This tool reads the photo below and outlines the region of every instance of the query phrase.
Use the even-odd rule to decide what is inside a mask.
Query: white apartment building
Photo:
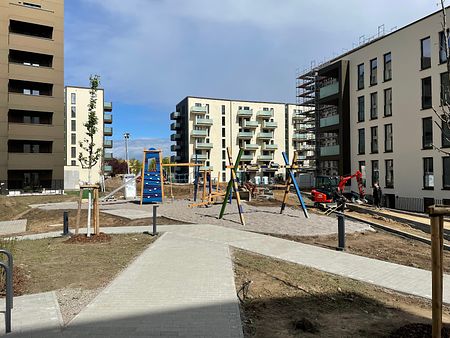
[[[81,151],[86,156],[85,151],[81,149],[79,143],[87,137],[85,124],[88,119],[88,107],[90,100],[90,88],[66,86],[65,91],[65,148],[64,187],[65,190],[74,190],[79,189],[79,182],[89,182],[89,174],[88,169],[83,168],[78,158]],[[100,148],[104,149],[102,158],[98,162],[91,170],[91,183],[99,183],[101,180],[101,176],[110,172],[112,167],[105,165],[105,161],[113,157],[112,151],[113,141],[107,138],[113,135],[112,122],[112,103],[108,102],[104,102],[104,90],[100,88],[97,92],[97,102],[96,111],[98,119],[98,130],[94,138],[95,149]]]
[[[172,162],[182,163],[197,162],[203,164],[202,169],[210,169],[214,179],[220,175],[221,181],[229,181],[231,172],[225,168],[229,163],[226,151],[227,146],[231,149],[234,162],[240,149],[244,150],[240,164],[246,167],[245,172],[240,171],[241,180],[254,179],[264,181],[274,177],[279,174],[285,175],[285,169],[281,168],[284,163],[282,152],[286,152],[291,162],[294,150],[294,123],[298,123],[298,118],[292,118],[301,112],[295,104],[233,100],[199,97],[187,97],[176,105],[176,111],[171,114],[172,123],[171,128],[174,132],[171,136],[171,140],[176,143],[170,149],[177,154],[172,157]],[[194,169],[180,167],[175,170],[175,177],[183,181],[192,181],[194,177]]]
[[[389,34],[374,39],[304,74],[300,78],[315,77],[315,106],[317,117],[316,139],[318,152],[317,160],[318,174],[331,175],[348,175],[364,167],[366,174],[366,184],[369,195],[374,182],[379,182],[385,196],[386,206],[413,211],[424,211],[428,205],[436,203],[450,204],[450,157],[436,150],[435,147],[450,150],[450,142],[442,137],[441,131],[435,123],[441,125],[441,121],[433,111],[433,107],[439,112],[442,97],[449,95],[449,85],[444,76],[446,69],[446,56],[443,49],[442,16],[439,11]],[[352,190],[357,191],[356,182],[352,182]]]

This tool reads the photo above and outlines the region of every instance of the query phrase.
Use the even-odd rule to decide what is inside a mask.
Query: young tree
[[[79,154],[78,159],[81,164],[82,168],[88,169],[88,183],[92,183],[91,180],[91,172],[92,168],[96,165],[101,158],[102,154],[102,148],[96,148],[94,141],[94,137],[98,130],[98,119],[96,110],[97,102],[97,91],[100,84],[100,75],[90,75],[90,101],[88,107],[88,120],[83,125],[86,129],[86,137],[82,142],[81,140],[79,144],[82,150]]]

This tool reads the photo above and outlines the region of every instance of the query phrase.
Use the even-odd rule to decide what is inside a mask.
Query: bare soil
[[[289,263],[242,251],[235,251],[233,255],[237,291],[244,300],[241,305],[241,310],[245,337],[415,337],[428,337],[426,328],[431,322],[431,304],[427,300],[404,295],[346,278],[340,277],[298,265]],[[450,322],[450,309],[444,306],[444,322]],[[251,281],[244,297],[240,287]]]
[[[91,235],[89,238],[87,235],[83,234],[73,235],[63,243],[70,244],[90,244],[105,243],[109,242],[113,239],[110,235],[102,233],[100,233],[96,235]]]

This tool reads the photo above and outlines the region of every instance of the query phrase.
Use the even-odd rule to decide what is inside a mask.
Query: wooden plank
[[[144,191],[144,185],[145,175],[146,157],[146,150],[144,150],[144,152],[142,164],[141,182],[141,199],[140,203],[141,207],[143,205]]]
[[[80,186],[80,193],[78,203],[78,207],[76,221],[75,235],[78,235],[79,233],[79,228],[81,212],[82,197],[83,193],[83,188],[82,190]]]
[[[443,215],[439,216],[431,216],[431,236],[432,246],[431,250],[432,262],[432,338],[441,338],[442,322],[442,281],[442,250],[441,243],[442,237],[440,231],[441,224],[443,224]]]

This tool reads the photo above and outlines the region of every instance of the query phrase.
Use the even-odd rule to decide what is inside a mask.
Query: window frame
[[[386,159],[385,162],[385,188],[392,189],[394,188],[394,163],[393,159]],[[388,163],[391,163],[391,168],[390,166],[391,172],[391,180],[389,183],[388,178],[388,174],[390,170],[388,170]]]
[[[372,160],[371,163],[371,174],[372,186],[377,182],[379,183],[380,174],[379,161],[380,160]],[[376,179],[375,177],[375,172],[377,175]],[[376,171],[375,168],[375,162],[376,164]]]
[[[374,92],[370,94],[370,120],[374,120],[378,118],[378,92]]]
[[[442,189],[445,190],[450,190],[450,156],[445,156],[447,157],[442,157],[443,161],[442,162]],[[446,170],[445,162],[448,161],[448,182],[446,182]]]
[[[433,118],[431,117],[424,117],[426,118],[422,118],[422,149],[424,150],[433,148]],[[429,144],[426,142],[428,133],[427,134],[425,129],[426,127],[426,123],[428,123],[429,121],[430,130],[431,130],[429,134],[430,134],[430,140],[431,142]]]
[[[384,67],[383,70],[383,78],[384,82],[386,82],[392,80],[392,53],[390,52],[383,54],[383,63]],[[387,76],[386,77],[388,69],[389,70],[388,75],[390,76]],[[389,60],[388,58],[389,56]]]
[[[362,128],[358,129],[358,155],[364,155],[365,153],[365,128]]]
[[[423,109],[423,110],[432,108],[432,80],[431,76],[427,76],[429,77],[422,78],[421,81],[421,109]],[[425,96],[426,88],[426,82],[428,82],[429,80],[429,95]]]
[[[377,80],[377,71],[378,65],[377,58],[375,58],[370,60],[370,82],[369,80],[370,86],[372,86],[377,85],[378,81]]]
[[[365,120],[365,95],[358,97],[358,122],[364,122]],[[362,106],[361,104],[362,102]],[[361,109],[362,107],[362,111]]]
[[[364,80],[365,74],[364,63],[362,63],[357,66],[357,86],[358,90],[364,89],[365,85],[365,78]]]
[[[420,40],[421,51],[420,68],[422,70],[428,69],[431,68],[432,61],[430,60],[432,59],[431,54],[431,37],[429,36]],[[428,45],[429,54],[428,61],[429,59],[429,64],[425,64],[426,55],[425,57],[424,54],[424,43],[427,39],[428,40],[429,46]]]
[[[385,138],[384,143],[384,151],[385,153],[389,153],[393,152],[393,127],[392,123],[388,124],[385,124],[384,127]],[[390,130],[390,138],[388,138],[388,127]],[[390,150],[388,147],[388,140],[390,140]]]
[[[388,117],[392,116],[392,104],[393,100],[392,95],[392,88],[393,87],[384,89],[384,117]],[[390,101],[388,105],[387,103],[387,95],[388,91],[390,94]],[[387,111],[387,107],[390,107],[390,112],[388,115]]]
[[[371,154],[376,154],[379,152],[378,135],[378,126],[372,126],[371,129]],[[376,148],[375,146],[376,144]]]
[[[423,160],[423,189],[426,190],[434,190],[435,185],[434,174],[434,168],[433,157],[424,157]],[[432,179],[432,185],[428,185],[428,183],[431,181],[427,180],[427,175],[430,175],[430,171],[428,171],[426,170],[430,168],[429,164],[428,166],[427,163],[428,162],[431,160],[431,174],[433,178]]]

